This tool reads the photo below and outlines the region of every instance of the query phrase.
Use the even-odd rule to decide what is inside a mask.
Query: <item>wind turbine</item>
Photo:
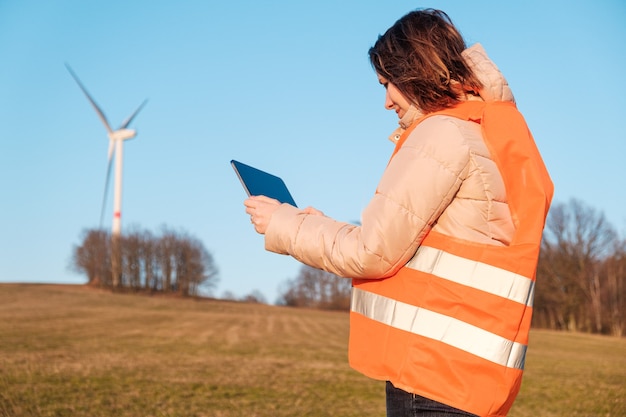
[[[136,130],[127,128],[138,113],[144,106],[147,102],[147,99],[125,120],[117,130],[112,129],[104,114],[69,65],[65,64],[68,70],[83,92],[95,110],[106,129],[109,137],[108,160],[104,192],[101,211],[100,226],[102,226],[102,221],[107,194],[113,157],[115,157],[114,199],[112,230],[112,236],[116,237],[120,235],[121,229],[122,180],[123,166],[123,141],[134,138],[136,134]]]

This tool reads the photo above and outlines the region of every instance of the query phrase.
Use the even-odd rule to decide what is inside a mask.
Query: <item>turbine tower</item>
[[[95,110],[107,130],[109,141],[107,170],[100,219],[100,226],[102,226],[102,220],[105,206],[110,175],[113,158],[115,158],[114,199],[112,230],[112,237],[119,237],[121,230],[122,181],[123,169],[123,141],[135,138],[136,130],[127,128],[138,113],[148,101],[146,100],[125,120],[117,130],[113,130],[102,111],[90,95],[70,66],[66,64],[68,70]]]

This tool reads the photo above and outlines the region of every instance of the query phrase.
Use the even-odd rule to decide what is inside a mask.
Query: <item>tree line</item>
[[[341,278],[332,273],[313,268],[306,265],[302,265],[297,277],[284,283],[283,287],[279,292],[280,299],[278,303],[287,306],[312,308],[330,310],[349,310],[350,306],[351,288],[352,287],[350,279]]]
[[[544,231],[540,256],[537,272],[537,286],[535,294],[533,326],[552,329],[576,331],[624,336],[626,329],[626,241],[621,238],[613,226],[608,222],[603,214],[587,206],[578,200],[574,199],[567,204],[555,204],[550,210]]]
[[[553,205],[546,221],[537,272],[533,320],[533,327],[613,335],[620,337],[626,335],[626,241],[620,238],[613,226],[607,221],[604,215],[573,198],[568,204],[558,203]],[[343,310],[349,310],[351,281],[326,272],[303,266],[297,277],[286,282],[280,293],[280,303],[288,306]]]
[[[90,285],[141,291],[175,293],[186,296],[197,296],[201,287],[208,289],[214,288],[218,280],[218,270],[212,256],[206,249],[200,240],[186,233],[163,228],[160,234],[156,235],[146,230],[136,229],[116,237],[101,229],[91,229],[83,232],[80,245],[75,245],[72,256],[72,267],[75,271],[85,274]],[[119,266],[114,268],[116,258]]]

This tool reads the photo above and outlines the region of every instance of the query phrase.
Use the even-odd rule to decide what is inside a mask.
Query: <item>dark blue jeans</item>
[[[423,397],[418,395],[409,393],[403,390],[396,388],[388,381],[386,384],[386,403],[387,417],[457,417],[461,416],[470,417],[479,417],[463,411]]]

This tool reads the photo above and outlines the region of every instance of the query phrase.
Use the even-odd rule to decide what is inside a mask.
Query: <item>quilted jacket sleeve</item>
[[[381,179],[374,196],[362,213],[361,227],[339,222],[324,216],[308,215],[294,207],[284,204],[272,216],[265,237],[265,246],[267,250],[292,256],[305,264],[328,271],[343,277],[376,279],[391,276],[413,256],[428,231],[453,198],[468,170],[468,149],[456,124],[449,117],[435,116],[425,120],[415,129],[390,162]]]

